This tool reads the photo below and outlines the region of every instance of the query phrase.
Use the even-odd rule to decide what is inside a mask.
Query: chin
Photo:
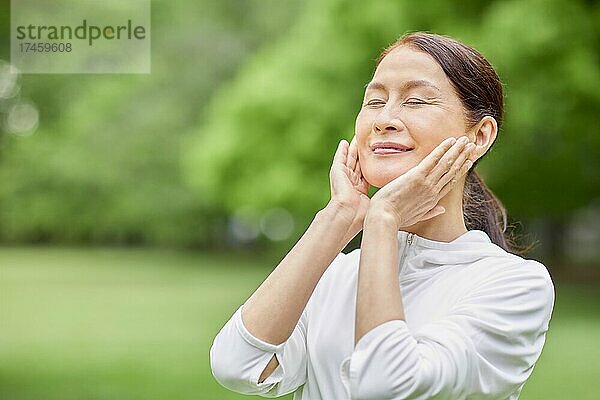
[[[362,172],[365,178],[369,184],[377,188],[381,188],[393,180],[402,175],[412,168],[412,166],[402,167],[396,166],[396,168],[366,168],[366,171]]]
[[[369,153],[365,156],[361,157],[361,167],[363,175],[369,184],[377,188],[381,188],[393,180],[404,174],[420,163],[422,157],[418,157],[418,154],[407,154],[400,156],[388,156],[378,157]]]

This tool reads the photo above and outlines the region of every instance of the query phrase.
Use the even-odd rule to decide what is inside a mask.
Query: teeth
[[[404,150],[396,148],[388,147],[378,147],[373,150],[375,154],[392,154],[396,153],[407,152],[412,149],[410,149]]]

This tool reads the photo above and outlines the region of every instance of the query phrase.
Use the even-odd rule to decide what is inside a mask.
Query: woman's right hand
[[[341,140],[335,153],[329,175],[330,179],[331,199],[327,206],[336,210],[335,214],[342,218],[348,226],[348,231],[344,239],[347,243],[359,233],[362,229],[365,216],[368,209],[370,200],[368,196],[369,183],[365,179],[362,174],[358,157],[358,151],[355,136],[350,144],[345,140]]]

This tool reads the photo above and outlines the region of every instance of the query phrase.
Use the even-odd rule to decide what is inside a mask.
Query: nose
[[[402,130],[404,125],[400,119],[392,115],[387,111],[383,110],[377,117],[373,122],[373,130],[375,133],[379,133],[396,132]]]

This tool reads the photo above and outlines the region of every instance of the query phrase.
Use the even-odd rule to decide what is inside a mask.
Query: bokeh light
[[[19,75],[16,71],[16,69],[6,62],[0,59],[0,101],[7,99],[13,98],[19,93],[20,89],[18,82]]]
[[[260,228],[259,224],[260,216],[258,212],[254,208],[247,206],[241,207],[237,210],[229,217],[228,228],[229,236],[235,244],[241,244],[250,243],[256,240],[260,233]]]
[[[39,113],[36,106],[31,101],[22,101],[9,108],[6,118],[6,127],[8,132],[20,136],[28,136],[34,133],[38,125],[39,119]]]
[[[262,233],[270,240],[277,241],[288,239],[294,230],[294,219],[292,215],[288,210],[281,208],[273,208],[264,213],[261,217],[260,222],[260,228]]]

